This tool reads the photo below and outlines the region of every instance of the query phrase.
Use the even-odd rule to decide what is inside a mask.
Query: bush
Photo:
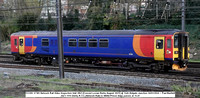
[[[1,41],[11,40],[10,39],[10,35],[15,32],[19,31],[18,27],[15,25],[9,25],[11,24],[7,21],[2,21],[4,22],[0,22],[0,29],[1,37]]]

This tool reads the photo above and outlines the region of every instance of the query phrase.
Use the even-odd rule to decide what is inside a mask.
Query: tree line
[[[129,13],[128,11],[130,3],[126,2],[129,0],[114,0],[114,4],[112,0],[98,0],[92,0],[91,4],[87,6],[88,8],[87,12],[84,17],[79,13],[79,9],[74,8],[68,11],[67,15],[63,15],[63,30],[112,30],[131,29],[135,29],[150,25],[156,25],[164,24],[171,25],[180,26],[181,22],[181,11],[171,10],[167,13],[168,10],[165,11],[165,13],[161,10],[158,9],[159,19],[155,12],[156,10],[156,5],[155,0],[146,0],[147,4],[143,9],[139,3],[137,6],[137,12],[133,13]],[[48,12],[48,18],[45,19],[40,17],[40,15],[42,8],[36,8],[38,9],[24,10],[16,10],[18,14],[16,15],[8,11],[6,16],[0,16],[0,30],[3,40],[9,39],[10,34],[14,32],[20,31],[45,30],[49,31],[53,31],[57,29],[56,23],[56,19],[52,17]],[[186,24],[191,24],[198,25],[200,22],[200,15],[199,13],[200,1],[196,0],[186,0]],[[32,0],[35,2],[32,6],[37,5],[41,6],[45,3],[44,0]],[[164,9],[167,3],[167,0],[161,5]],[[30,4],[24,4],[27,6],[31,6]],[[138,0],[136,1],[140,2],[143,0]],[[165,18],[161,18],[163,14]],[[119,5],[123,3],[123,6]],[[19,3],[23,4],[24,2]],[[164,1],[166,0],[159,0]],[[155,10],[148,10],[153,9]]]

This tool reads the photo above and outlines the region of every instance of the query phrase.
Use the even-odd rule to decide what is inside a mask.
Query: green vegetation
[[[14,98],[16,97],[10,96],[3,96],[3,98]]]
[[[47,90],[55,90],[56,91],[60,90],[64,91],[62,90],[67,91],[109,91],[105,89],[101,89],[86,87],[76,87],[64,85],[57,85],[49,83],[39,83],[38,90],[44,90],[42,91]]]
[[[166,18],[162,18],[159,16],[163,14],[163,10],[158,10],[159,17],[156,18],[156,10],[147,10],[142,17],[143,9],[142,11],[142,6],[135,3],[131,3],[131,0],[109,0],[105,3],[104,0],[90,0],[92,1],[87,10],[87,13],[82,13],[82,16],[79,12],[81,11],[75,6],[73,6],[76,2],[78,7],[83,5],[78,5],[83,3],[88,6],[89,0],[72,0],[74,1],[69,1],[72,7],[67,11],[67,15],[63,16],[63,29],[66,30],[112,30],[135,29],[181,29],[181,17],[180,7],[175,6],[172,4],[171,8],[175,10],[170,10],[170,16],[163,16]],[[1,15],[0,20],[0,29],[2,41],[9,40],[9,36],[13,33],[19,31],[45,30],[50,31],[56,30],[56,18],[52,18],[50,12],[48,12],[48,18],[46,19],[40,17],[41,15],[42,7],[41,8],[28,10],[29,9],[23,10],[17,10],[17,12],[8,11],[4,11],[0,12]],[[200,1],[188,0],[186,3],[186,8],[188,8],[186,11],[186,31],[190,33],[190,47],[195,47],[200,48],[200,22],[199,18],[200,18],[199,10],[198,6],[200,6]],[[39,0],[34,0],[33,3],[27,3],[31,0],[19,0],[20,4],[22,4],[26,7],[29,6],[43,6],[46,2]],[[129,13],[125,6],[127,2],[129,5],[133,4],[138,9],[133,13]],[[147,1],[152,5],[152,9],[155,9],[155,0],[151,1]],[[167,2],[159,2],[159,6],[163,9]],[[5,8],[11,6],[9,2],[4,6]]]
[[[12,76],[16,79],[21,81],[22,80],[23,82],[23,79],[27,79],[31,80],[30,79],[34,81],[34,80],[36,81],[44,81],[49,83],[40,83],[38,82],[38,86],[34,87],[34,90],[58,90],[73,91],[109,91],[105,89],[92,88],[88,87],[68,86],[70,85],[59,85],[54,83],[58,83],[70,84],[81,83],[89,83],[86,81],[74,80],[68,79],[64,79],[50,78],[46,78],[43,76]]]
[[[1,85],[0,87],[0,91],[4,89]]]
[[[199,58],[198,60],[194,59],[190,59],[189,62],[196,62],[200,63],[200,62]]]
[[[1,79],[0,88],[0,92],[3,94],[5,94],[5,96],[1,96],[1,98],[24,98],[18,96],[24,96],[24,91],[111,91],[105,88],[98,88],[87,86],[77,86],[74,84],[79,83],[88,83],[87,81],[81,80],[63,79],[51,78],[47,78],[43,76],[32,76],[34,75],[28,76],[15,76],[11,75],[10,78],[7,78]],[[12,92],[8,97],[7,93],[9,93],[11,90]],[[71,86],[70,84],[74,85],[76,86]],[[1,75],[0,75],[1,78],[3,76]]]
[[[1,98],[23,98],[25,97],[21,97],[11,96],[4,96]]]
[[[72,83],[74,83],[81,82],[78,80],[64,79],[60,80],[62,79],[54,78],[46,78],[43,76],[14,76],[14,78],[19,79],[29,79],[42,81],[53,82],[65,83],[69,83],[67,84]],[[81,81],[83,83],[86,83],[86,81]],[[87,81],[87,83],[88,83],[88,82]]]
[[[183,94],[187,95],[191,95],[200,97],[200,88],[190,87],[192,86],[183,87],[179,85],[173,85],[172,88],[174,91],[181,92]]]

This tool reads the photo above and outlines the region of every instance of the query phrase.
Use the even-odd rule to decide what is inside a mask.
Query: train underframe
[[[172,70],[174,65],[173,62],[169,61],[157,61],[149,59],[131,59],[113,58],[98,58],[74,57],[64,57],[64,63],[81,63],[97,65],[114,66],[126,67],[131,69],[132,70],[145,69],[149,69],[153,71],[154,72],[159,72],[161,71],[168,72],[168,70]],[[13,54],[14,57],[14,61],[21,61],[25,63],[34,63],[38,65],[45,64],[53,65],[54,66],[58,66],[58,61],[57,57],[54,56],[44,55],[43,56],[39,55],[27,54],[25,55]]]

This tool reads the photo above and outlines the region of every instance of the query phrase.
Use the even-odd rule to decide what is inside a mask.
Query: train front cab
[[[11,36],[11,49],[12,53],[14,56],[14,61],[17,61],[23,59],[23,57],[24,57],[26,53],[31,53],[31,54],[36,50],[37,46],[33,46],[33,39],[38,37],[36,36]]]
[[[183,71],[187,68],[187,64],[189,59],[189,39],[188,32],[178,32],[174,34],[173,39],[174,37],[174,41],[173,56],[173,60],[174,62],[172,66],[172,69],[176,70]]]
[[[11,54],[12,52],[14,59],[13,57],[14,61],[20,60],[20,55],[24,55],[25,53],[25,49],[24,38],[25,37],[21,36],[12,35],[11,38]]]

